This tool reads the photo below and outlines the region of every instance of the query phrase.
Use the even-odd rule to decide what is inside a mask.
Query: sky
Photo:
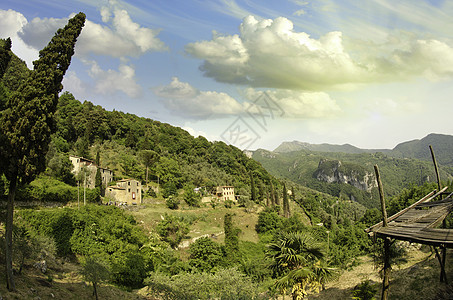
[[[453,1],[371,0],[356,1],[306,0],[273,1],[265,0],[112,0],[1,0],[0,5],[0,38],[12,37],[13,51],[33,69],[32,63],[57,30],[65,25],[70,17],[79,12],[84,12],[88,18],[76,45],[75,55],[63,81],[64,88],[82,102],[86,100],[110,110],[127,112],[183,128],[195,136],[201,135],[212,141],[219,140],[246,150],[265,149],[272,150],[285,141],[298,141],[312,143],[348,144],[367,149],[390,149],[402,142],[422,138],[430,133],[453,134],[453,102],[450,98],[453,94]]]

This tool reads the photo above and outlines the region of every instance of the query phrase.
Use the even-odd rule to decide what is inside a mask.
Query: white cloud
[[[298,16],[305,15],[306,13],[304,9],[300,9],[298,10],[293,13],[293,15]]]
[[[25,60],[29,68],[32,68],[32,61],[38,58],[38,51],[35,49],[29,46],[17,35],[21,33],[23,27],[28,23],[27,19],[20,13],[10,9],[8,10],[0,10],[0,38],[5,38],[10,37],[12,41],[12,51],[22,59]]]
[[[164,51],[168,49],[163,42],[157,36],[161,30],[157,29],[152,29],[140,26],[138,23],[133,22],[126,10],[115,8],[102,7],[101,12],[102,20],[111,26],[100,25],[88,20],[82,32],[76,48],[76,55],[86,56],[91,53],[115,57],[139,56],[147,52],[158,51]]]
[[[105,25],[95,23],[87,19],[81,33],[76,45],[76,56],[85,57],[94,54],[109,56],[117,58],[132,57],[137,57],[147,52],[158,51],[163,51],[167,49],[165,45],[157,36],[161,30],[143,27],[132,21],[127,11],[114,7],[108,7],[106,6],[101,8],[101,16]],[[20,37],[29,45],[37,49],[42,49],[58,29],[66,25],[68,18],[57,19],[53,18],[34,18],[32,21],[24,25]]]
[[[143,27],[132,21],[127,11],[117,8],[112,1],[109,6],[101,7],[101,16],[104,24],[97,24],[87,19],[76,44],[75,56],[81,59],[84,64],[89,67],[89,74],[93,80],[91,83],[84,83],[73,73],[68,73],[65,79],[66,90],[74,89],[75,93],[84,94],[88,90],[101,94],[111,94],[120,91],[133,98],[141,96],[142,90],[136,81],[134,68],[126,63],[128,57],[136,57],[152,51],[163,51],[167,49],[163,42],[157,36],[160,30]],[[22,14],[11,10],[5,11],[0,9],[0,35],[5,36],[13,36],[13,50],[18,56],[27,61],[28,66],[32,67],[31,62],[39,57],[37,49],[42,49],[54,35],[57,30],[67,24],[68,18],[35,18],[29,22]],[[103,70],[97,63],[90,60],[90,56],[94,54],[117,58],[121,61],[118,70],[111,69]]]
[[[402,32],[388,36],[384,42],[377,43],[359,40],[349,40],[345,43],[342,32],[337,31],[329,32],[316,39],[304,32],[296,32],[290,20],[282,17],[274,19],[257,20],[252,16],[248,16],[242,22],[239,35],[220,35],[214,32],[212,40],[192,43],[186,46],[186,52],[192,56],[204,60],[201,69],[205,75],[221,82],[243,84],[258,87],[265,87],[289,89],[320,90],[354,84],[400,80],[422,76],[433,79],[453,76],[453,48],[445,41],[420,39],[414,34]]]
[[[44,48],[50,40],[55,34],[58,29],[63,27],[68,23],[68,18],[59,18],[61,19],[53,18],[34,18],[29,22],[22,27],[22,30],[19,34],[20,38],[28,45],[38,50]]]
[[[119,91],[124,93],[132,98],[139,98],[142,94],[142,90],[141,86],[136,83],[135,73],[135,69],[131,66],[123,64],[120,64],[118,71],[110,69],[106,71],[100,68],[100,67],[95,61],[90,61],[91,66],[89,74],[94,80],[94,88],[95,92],[100,94],[107,95],[113,94]]]
[[[0,38],[5,38],[18,35],[17,34],[26,23],[27,25],[27,19],[20,13],[10,9],[8,10],[0,10]]]
[[[218,117],[224,117],[230,115],[237,115],[244,112],[244,106],[227,94],[222,92],[206,91],[201,91],[184,82],[180,82],[178,78],[174,77],[169,85],[157,87],[153,91],[158,96],[164,98],[164,104],[166,108],[179,115],[190,118],[204,119]]]
[[[289,90],[268,90],[267,93],[283,112],[282,117],[285,118],[311,119],[322,118],[329,118],[338,116],[342,111],[339,105],[326,92],[304,92]],[[263,92],[249,88],[246,92],[246,97],[252,102],[260,96]]]
[[[84,83],[80,79],[74,71],[68,71],[65,75],[62,83],[64,88],[64,91],[68,91],[72,93],[77,99],[81,99],[85,97],[86,95],[86,87]]]
[[[202,136],[209,140],[209,141],[213,141],[220,140],[220,137],[218,136],[210,135],[205,132],[206,131],[201,130],[197,130],[193,128],[188,126],[183,126],[182,129],[187,131],[188,133],[194,137],[197,137]]]

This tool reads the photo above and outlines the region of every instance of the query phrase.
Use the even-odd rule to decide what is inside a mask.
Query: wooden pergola
[[[375,170],[381,202],[381,207],[384,220],[376,224],[366,230],[370,235],[384,239],[384,272],[383,285],[381,299],[387,299],[389,290],[390,254],[390,244],[396,240],[401,240],[433,246],[441,268],[440,281],[447,282],[446,271],[445,273],[446,251],[447,248],[453,248],[453,229],[446,229],[444,220],[453,210],[453,193],[449,194],[444,193],[448,187],[441,187],[440,179],[436,160],[431,146],[429,146],[433,161],[437,178],[438,188],[408,207],[387,218],[383,189],[380,177],[378,166],[375,166]],[[439,228],[440,225],[445,228]],[[441,253],[437,250],[440,249]]]

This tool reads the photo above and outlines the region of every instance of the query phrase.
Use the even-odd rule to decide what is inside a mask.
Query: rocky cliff
[[[361,166],[349,163],[343,163],[339,160],[335,160],[321,159],[318,165],[318,167],[313,176],[318,180],[323,181],[329,183],[343,183],[351,185],[361,190],[365,191],[370,192],[372,188],[377,186],[374,174],[369,172],[362,167]]]

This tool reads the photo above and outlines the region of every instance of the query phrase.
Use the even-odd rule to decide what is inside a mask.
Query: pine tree
[[[54,116],[58,102],[58,94],[62,89],[62,83],[63,77],[71,62],[71,58],[74,53],[74,47],[85,21],[84,13],[79,13],[68,22],[64,29],[59,29],[46,47],[39,52],[39,59],[33,62],[34,68],[29,77],[13,92],[0,116],[0,162],[0,167],[9,182],[6,225],[6,270],[7,288],[11,291],[15,290],[12,267],[12,234],[14,201],[17,185],[29,182],[38,174],[45,169],[45,157],[50,141],[50,135],[54,130]]]
[[[148,185],[148,178],[149,168],[154,162],[158,157],[156,152],[151,150],[142,150],[139,152],[139,156],[142,162],[146,167],[146,179],[145,177],[146,184],[146,188]]]

